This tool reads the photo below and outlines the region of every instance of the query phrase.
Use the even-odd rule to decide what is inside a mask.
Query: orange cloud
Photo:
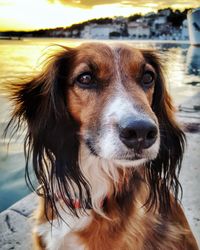
[[[196,7],[200,6],[199,0],[170,0],[166,1],[154,0],[155,1],[147,0],[141,0],[143,1],[135,0],[123,0],[119,1],[115,0],[47,0],[50,1],[48,2],[53,4],[59,2],[65,5],[82,8],[91,8],[98,5],[118,4],[125,5],[129,5],[133,7],[144,7],[153,6],[157,8],[155,9],[158,9],[175,6],[175,7],[183,9],[189,7]]]

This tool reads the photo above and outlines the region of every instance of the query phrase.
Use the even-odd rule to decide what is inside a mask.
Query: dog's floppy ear
[[[89,200],[89,192],[88,186],[82,175],[78,165],[78,152],[79,146],[78,129],[78,125],[69,114],[67,103],[68,75],[76,53],[75,49],[63,48],[62,51],[51,57],[45,68],[40,74],[25,82],[13,85],[12,87],[12,99],[14,102],[14,109],[12,117],[8,125],[7,130],[11,127],[13,128],[12,133],[16,132],[26,124],[27,126],[27,131],[25,139],[26,178],[33,188],[29,173],[30,158],[32,161],[32,165],[39,184],[42,185],[45,198],[56,210],[55,201],[55,193],[57,192],[76,215],[76,211],[73,205],[73,199],[77,194],[81,203],[82,199],[82,193],[87,194]],[[81,204],[84,209],[85,201]],[[82,190],[84,186],[84,191]],[[76,194],[74,193],[76,189]]]
[[[178,180],[178,176],[180,171],[182,160],[185,144],[185,136],[183,132],[177,123],[175,119],[175,108],[173,107],[171,99],[166,88],[165,81],[163,74],[163,67],[159,56],[153,52],[144,51],[144,56],[148,62],[153,66],[156,71],[157,75],[153,99],[152,108],[158,118],[160,130],[160,148],[159,153],[156,159],[152,161],[148,167],[147,172],[147,176],[151,185],[150,190],[150,196],[147,202],[150,206],[158,202],[160,209],[164,212],[170,211],[170,192],[173,192],[177,201],[179,187],[181,187]]]

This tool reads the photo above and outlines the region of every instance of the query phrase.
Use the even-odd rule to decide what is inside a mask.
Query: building
[[[81,32],[81,37],[87,39],[108,39],[111,32],[115,32],[113,31],[119,32],[120,27],[119,25],[107,24],[100,25],[96,24],[92,24],[90,25],[86,25],[82,31]]]
[[[171,26],[170,28],[169,25],[167,21],[167,17],[163,15],[160,15],[156,17],[153,22],[151,28],[151,35],[157,37],[161,36],[165,36],[170,35]]]
[[[65,37],[71,37],[71,32],[67,30],[66,29],[63,33]]]
[[[183,40],[188,40],[189,38],[188,26],[188,22],[186,18],[183,22],[182,27],[182,32],[181,36]]]
[[[155,19],[154,24],[155,29],[158,28],[159,28],[167,23],[167,17],[163,15],[159,15],[161,16],[157,16]]]
[[[128,32],[130,37],[139,38],[149,38],[150,36],[150,28],[147,24],[139,22],[129,22],[128,25]]]

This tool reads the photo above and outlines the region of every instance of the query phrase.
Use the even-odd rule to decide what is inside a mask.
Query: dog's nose
[[[152,145],[153,145],[156,140],[158,132],[156,125],[150,120],[146,119],[134,120],[136,119],[130,118],[129,119],[125,119],[125,120],[120,122],[119,127],[119,135],[120,139],[128,148],[132,148],[138,151],[148,148]]]

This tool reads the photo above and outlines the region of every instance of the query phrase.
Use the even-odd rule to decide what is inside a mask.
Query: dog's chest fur
[[[50,250],[67,250],[75,250],[73,249],[80,250],[84,250],[85,248],[84,244],[82,243],[80,239],[76,234],[77,231],[82,230],[87,226],[88,226],[92,219],[91,214],[90,216],[90,211],[87,211],[87,215],[82,216],[78,218],[70,214],[68,214],[62,211],[60,211],[61,217],[62,215],[65,221],[63,221],[60,219],[54,219],[52,225],[47,221],[47,222],[35,226],[34,232],[41,237],[42,241],[45,246],[45,249]]]
[[[182,243],[181,238],[184,237],[184,231],[180,224],[174,224],[167,220],[165,221],[157,214],[151,212],[147,212],[144,207],[142,207],[141,201],[137,200],[134,204],[135,210],[124,210],[121,208],[116,209],[116,203],[108,204],[109,208],[107,208],[107,214],[110,218],[104,218],[92,210],[88,210],[87,214],[79,216],[80,218],[70,215],[63,211],[59,211],[65,220],[65,223],[61,220],[55,219],[53,221],[53,227],[48,221],[36,226],[35,231],[41,238],[45,246],[44,250],[124,250],[137,250],[170,249],[174,250],[177,249],[188,249],[183,247],[179,244]]]

